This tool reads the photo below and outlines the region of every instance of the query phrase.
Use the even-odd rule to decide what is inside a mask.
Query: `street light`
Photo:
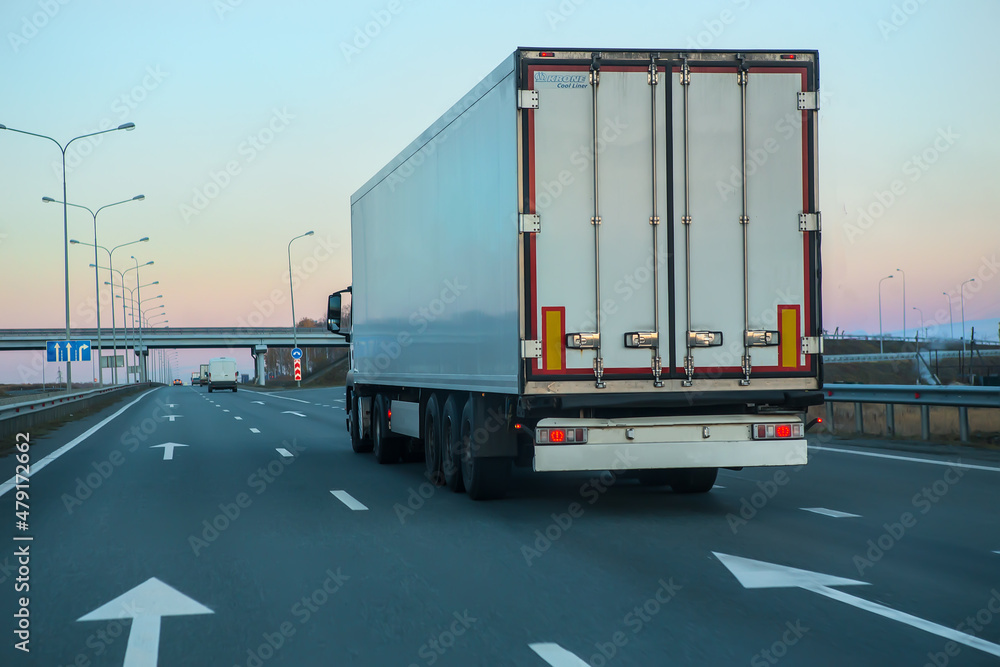
[[[140,316],[138,333],[139,337],[140,361],[142,362],[141,367],[141,381],[144,382],[147,380],[147,370],[145,360],[145,352],[142,347],[142,333],[141,310],[140,311]],[[138,269],[142,266],[153,265],[153,260],[141,265],[138,260],[134,255],[129,257],[135,261],[135,268],[137,275],[137,286],[136,290],[137,302],[141,304],[141,295],[139,273]]]
[[[313,235],[315,231],[310,231],[297,237],[295,237],[289,241],[288,248],[288,256],[289,278],[292,316],[293,322],[293,344],[296,349],[297,347],[297,342],[296,321],[294,305],[294,296],[292,276],[290,249],[292,242],[298,239]],[[298,387],[301,387],[301,380],[296,381]]]
[[[903,283],[902,291],[903,305],[903,331],[902,335],[904,342],[906,339],[906,317],[905,319],[906,311],[905,284],[906,280],[905,273],[902,269],[897,268],[896,271],[902,273]]]
[[[962,323],[962,342],[963,358],[966,350],[965,333],[964,295],[964,285],[975,281],[975,278],[971,278],[961,283],[960,287],[961,299]]]
[[[953,323],[952,308],[952,304],[950,295],[946,291],[941,293],[946,296],[948,303],[949,309],[950,331],[950,337],[952,340],[954,336]]]
[[[100,267],[109,271],[109,276],[113,282],[111,272],[116,270],[111,268],[113,261],[113,252],[120,248],[139,243],[149,241],[149,237],[144,237],[138,240],[115,246],[109,250],[104,246],[83,242],[73,239],[68,242],[71,244],[75,244],[95,247],[95,255],[97,247],[103,250],[108,254],[109,260],[108,267],[101,267],[96,263],[88,265],[95,269],[95,274]],[[118,385],[117,356],[117,338],[115,317],[113,283],[105,280],[105,284],[112,285],[112,306],[111,310],[112,314],[113,332],[113,354],[115,361],[113,365],[113,380],[114,384]],[[98,296],[98,330],[100,321],[99,312],[99,305],[100,301]],[[96,215],[95,217],[95,236],[96,234]],[[118,272],[121,276],[122,272]]]
[[[97,216],[103,209],[134,201],[143,201],[146,197],[140,194],[132,198],[99,207],[96,211],[81,205],[56,200],[50,197],[42,197],[43,203],[57,203],[82,209],[87,211],[92,215],[94,231],[94,243],[89,245],[94,246],[94,265],[98,263],[97,251],[99,247],[97,229]],[[100,316],[99,274],[95,265],[95,289],[98,347],[98,355],[101,361],[98,371],[99,379],[99,386],[103,387],[103,349],[101,333]]]
[[[883,281],[895,277],[891,274],[879,280],[878,287],[879,320],[880,342],[880,354],[884,353],[883,345],[884,341],[882,326],[881,297],[881,286]]]
[[[922,329],[924,325],[923,324],[923,317],[922,310],[918,307],[912,307],[912,309],[917,310],[920,315],[920,324],[919,326],[917,335],[919,336],[919,329]],[[927,335],[926,329],[925,332],[925,339]]]
[[[66,340],[71,340],[70,319],[69,279],[68,262],[68,205],[64,203],[67,199],[66,164],[66,152],[68,148],[74,141],[110,132],[122,130],[129,131],[135,129],[135,123],[129,122],[109,129],[78,136],[71,139],[64,146],[55,139],[49,136],[16,129],[0,124],[0,130],[4,130],[50,140],[58,146],[61,152],[62,160],[63,203],[64,221],[64,264],[65,298]],[[72,388],[71,369],[71,363],[67,354],[66,368],[67,370],[66,389],[68,393]]]

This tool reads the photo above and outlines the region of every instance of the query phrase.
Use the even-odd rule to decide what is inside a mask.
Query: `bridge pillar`
[[[254,350],[256,361],[257,386],[265,386],[266,379],[265,368],[265,358],[267,350],[267,345],[255,345]]]

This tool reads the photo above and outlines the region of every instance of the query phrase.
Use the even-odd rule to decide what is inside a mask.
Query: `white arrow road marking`
[[[860,518],[860,515],[823,508],[816,507],[818,508],[800,508],[801,510],[827,516],[834,518]]]
[[[355,511],[364,510],[368,510],[368,507],[358,501],[345,491],[341,490],[332,490],[329,492],[337,498],[349,508]]]
[[[181,415],[164,415],[170,422],[174,422],[175,418],[182,417]]]
[[[293,458],[294,456],[291,452],[284,448],[276,448],[276,451],[281,455],[286,458]]]
[[[870,452],[865,452],[853,450],[810,445],[809,449],[864,456],[929,464],[941,466],[996,472],[1000,472],[1000,467],[983,466],[943,460],[937,460],[908,457]]]
[[[237,420],[242,420],[243,418],[239,416],[235,416],[234,419]]]
[[[307,416],[303,414],[298,412],[292,411],[283,411],[282,414],[291,414],[295,415],[299,417],[305,417]]]
[[[588,667],[588,663],[584,661],[569,651],[554,643],[533,643],[528,646],[540,657],[553,667]]]
[[[262,401],[252,401],[253,404],[257,404],[264,405],[266,404]]]
[[[829,586],[858,585],[868,585],[863,582],[720,553],[712,552],[723,563],[745,588],[783,588],[798,587],[931,633],[948,640],[954,641],[990,654],[1000,657],[1000,646],[951,628],[934,623],[834,589]]]
[[[150,579],[95,610],[79,618],[77,622],[132,619],[123,667],[157,667],[161,620],[162,616],[177,616],[213,614],[211,610],[155,578]]]
[[[189,445],[177,443],[169,442],[158,445],[152,446],[150,448],[163,448],[164,450],[163,460],[172,460],[173,458],[174,448],[179,447],[186,447]]]
[[[250,427],[252,428],[248,429],[253,433],[259,434],[260,432],[258,429]]]

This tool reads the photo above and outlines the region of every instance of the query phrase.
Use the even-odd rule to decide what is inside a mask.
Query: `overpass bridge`
[[[256,372],[258,384],[264,385],[264,355],[270,347],[293,347],[296,342],[301,348],[322,347],[347,347],[348,343],[341,336],[320,328],[297,328],[293,340],[293,330],[289,327],[202,327],[198,328],[180,327],[161,327],[141,330],[141,340],[135,331],[126,336],[119,332],[114,338],[109,330],[101,329],[103,349],[107,350],[116,347],[130,349],[144,361],[140,365],[145,379],[146,359],[151,349],[208,348],[249,348],[256,361]],[[56,329],[0,329],[0,351],[18,351],[45,350],[48,341],[66,340],[66,328]],[[96,346],[97,328],[73,328],[70,333],[73,339],[89,339]]]

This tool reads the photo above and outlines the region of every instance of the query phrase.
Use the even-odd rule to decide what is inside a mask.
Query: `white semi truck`
[[[807,461],[804,410],[821,401],[820,213],[817,201],[818,54],[813,51],[593,51],[521,48],[515,52],[355,193],[351,200],[353,285],[330,296],[327,328],[340,334],[344,293],[350,293],[351,364],[346,390],[347,424],[355,452],[373,451],[380,464],[423,453],[429,479],[481,500],[504,496],[513,464],[538,471],[616,471],[681,492],[710,491],[719,468],[801,465]]]

